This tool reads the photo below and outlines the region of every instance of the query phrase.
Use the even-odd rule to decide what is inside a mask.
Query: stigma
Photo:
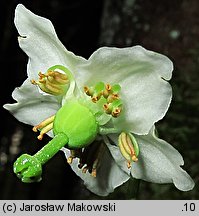
[[[41,90],[46,93],[54,95],[61,95],[65,94],[69,87],[69,80],[68,76],[64,73],[59,72],[54,70],[50,70],[50,69],[45,73],[39,72],[38,74],[39,78],[37,81],[33,79],[32,81],[31,79],[31,83],[35,85],[38,85]]]
[[[119,141],[118,145],[121,153],[123,156],[127,161],[127,168],[130,169],[131,167],[132,162],[137,162],[138,160],[139,151],[139,147],[137,142],[135,138],[132,134],[128,133],[122,132],[119,136],[118,142]]]

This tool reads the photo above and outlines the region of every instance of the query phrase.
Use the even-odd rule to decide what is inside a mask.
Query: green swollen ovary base
[[[69,139],[69,140],[66,146],[70,149],[74,149],[83,148],[87,146],[94,141],[98,132],[98,124],[96,121],[95,117],[87,107],[79,103],[78,101],[74,100],[69,100],[57,113],[55,117],[53,129],[54,134],[64,133]]]

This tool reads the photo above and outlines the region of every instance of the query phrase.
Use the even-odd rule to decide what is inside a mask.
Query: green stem
[[[45,164],[48,160],[52,158],[58,151],[68,143],[68,137],[63,133],[59,133],[46,145],[34,155],[32,156],[35,158],[41,163],[41,165]]]

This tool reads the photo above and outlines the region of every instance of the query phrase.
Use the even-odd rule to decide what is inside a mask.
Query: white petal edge
[[[115,188],[121,185],[127,181],[130,177],[125,172],[120,169],[113,159],[108,150],[107,148],[103,156],[102,161],[99,168],[97,172],[97,176],[96,177],[92,177],[89,173],[82,173],[82,170],[79,169],[78,166],[79,159],[74,159],[71,165],[72,170],[83,180],[86,187],[92,192],[100,196],[107,196],[108,194],[113,192]],[[62,148],[62,150],[65,154],[66,158],[70,157],[70,152],[67,148]]]
[[[60,107],[61,106],[58,98],[53,96],[41,94],[36,86],[30,84],[30,80],[28,78],[22,85],[21,87],[16,88],[13,92],[12,96],[17,102],[18,103],[10,104],[5,104],[3,107],[13,114],[15,118],[22,122],[26,124],[33,125],[33,126],[38,124],[42,121],[51,116],[55,114]]]
[[[28,76],[31,79],[38,79],[38,71],[45,72],[50,67],[54,65],[63,65],[71,71],[75,71],[75,66],[80,62],[84,61],[84,58],[75,55],[71,52],[66,49],[60,41],[57,36],[53,25],[50,20],[34,14],[24,6],[22,4],[18,4],[15,11],[15,19],[14,21],[17,29],[20,35],[18,39],[20,46],[24,52],[28,55],[29,59],[27,70]]]

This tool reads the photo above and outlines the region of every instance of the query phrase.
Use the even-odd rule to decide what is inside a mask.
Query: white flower
[[[140,46],[136,46],[128,48],[115,48],[103,47],[94,52],[88,60],[74,54],[66,49],[58,38],[52,24],[49,20],[34,14],[19,3],[16,9],[15,18],[15,24],[19,33],[19,44],[23,51],[28,55],[29,59],[27,67],[27,73],[28,77],[21,87],[15,89],[12,96],[18,103],[3,105],[8,110],[20,121],[30,125],[37,125],[44,120],[55,114],[65,104],[70,103],[71,98],[75,98],[82,101],[87,105],[97,119],[99,128],[98,134],[107,134],[95,137],[95,143],[106,143],[99,152],[104,152],[100,157],[101,162],[95,178],[88,173],[86,169],[84,174],[78,167],[79,158],[72,158],[71,168],[83,179],[87,187],[93,192],[99,195],[105,196],[114,190],[114,188],[120,185],[132,177],[158,183],[174,183],[177,188],[184,191],[191,190],[194,185],[193,181],[190,177],[180,166],[183,165],[183,160],[179,152],[166,142],[157,138],[154,134],[154,124],[158,121],[163,118],[169,107],[172,95],[171,85],[167,82],[171,77],[173,68],[173,64],[166,56],[147,50]],[[115,114],[105,113],[99,108],[101,104],[108,99],[103,98],[101,103],[93,103],[88,95],[93,96],[93,94],[86,95],[83,91],[84,87],[92,89],[96,84],[101,82],[108,84],[119,84],[121,88],[120,95],[122,103],[122,109],[117,110],[119,117],[113,118]],[[38,72],[44,72],[56,65],[63,65],[68,71],[66,74],[70,82],[70,87],[65,89],[58,90],[63,94],[53,95],[49,89],[44,93],[37,86],[31,84],[31,79],[34,84],[42,84],[34,80],[38,80]],[[134,154],[137,162],[133,163],[131,168],[126,166],[124,154],[118,146],[118,136],[122,131],[130,135],[133,148],[135,146],[130,133],[133,134],[139,146],[139,156]],[[67,148],[62,148],[68,158],[70,158],[70,152]],[[53,133],[49,131],[49,128],[43,130],[53,137]],[[55,71],[66,73],[58,67]],[[43,79],[44,73],[39,78]],[[100,116],[96,117],[99,110]],[[109,135],[109,129],[113,131]],[[95,148],[91,146],[93,152]]]

